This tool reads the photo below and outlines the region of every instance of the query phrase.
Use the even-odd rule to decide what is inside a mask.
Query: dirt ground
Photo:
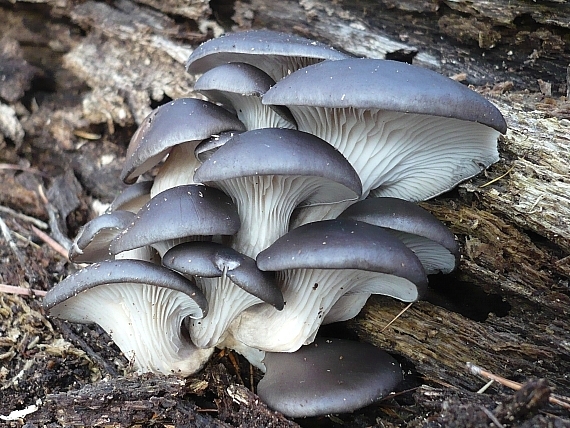
[[[567,407],[552,403],[548,380],[529,379],[518,392],[496,384],[486,393],[480,394],[433,378],[420,371],[413,360],[396,354],[406,373],[405,382],[395,394],[375,405],[354,413],[292,421],[266,408],[254,394],[260,374],[238,355],[220,351],[199,374],[188,379],[132,375],[129,364],[106,334],[96,326],[75,325],[46,318],[41,303],[43,293],[78,268],[67,260],[64,247],[81,226],[112,200],[122,187],[118,177],[129,139],[136,128],[132,116],[122,120],[112,117],[96,120],[86,115],[85,94],[88,90],[85,80],[61,66],[61,56],[86,36],[82,29],[64,20],[55,19],[46,27],[42,19],[46,10],[14,7],[0,2],[0,76],[0,191],[0,285],[5,286],[0,293],[0,426],[17,427],[118,426],[193,427],[367,427],[371,426],[394,427],[570,427],[570,412]],[[340,326],[332,333],[342,337],[356,334],[350,326]],[[48,43],[39,42],[48,32],[60,33]],[[512,96],[542,97],[542,93],[526,91]],[[561,318],[560,329],[568,331],[568,319]],[[567,120],[568,112],[561,110],[558,118]],[[562,384],[570,382],[568,372]],[[494,312],[509,311],[504,306]],[[570,392],[557,390],[562,396]]]

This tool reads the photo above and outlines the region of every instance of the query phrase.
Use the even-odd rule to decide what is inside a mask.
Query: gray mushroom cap
[[[273,274],[259,270],[254,260],[222,244],[211,242],[187,242],[173,247],[164,255],[162,263],[168,268],[184,274],[211,278],[225,275],[229,277],[231,281],[245,291],[274,306],[279,310],[283,308],[283,296],[277,285]]]
[[[337,413],[350,412],[376,402],[390,393],[401,383],[403,378],[401,368],[397,361],[385,352],[369,344],[337,339],[329,339],[317,338],[313,344],[308,345],[293,353],[267,353],[264,360],[267,370],[265,375],[258,385],[258,395],[270,407],[290,417],[307,417]]]
[[[261,270],[276,271],[291,269],[355,269],[385,273],[409,280],[418,287],[418,295],[422,295],[427,286],[427,277],[419,260],[413,252],[385,229],[363,222],[341,219],[310,223],[291,230],[258,255],[257,264]]]
[[[116,260],[97,263],[86,267],[65,279],[47,293],[43,300],[43,308],[52,316],[60,316],[71,321],[81,323],[87,320],[80,318],[68,318],[62,315],[66,310],[66,301],[85,291],[89,290],[100,285],[129,283],[140,284],[149,284],[156,287],[161,287],[181,292],[193,299],[196,305],[194,317],[199,319],[207,314],[207,302],[201,291],[190,281],[179,274],[157,265],[139,260]]]
[[[135,220],[110,244],[110,253],[115,254],[128,250],[165,241],[198,236],[225,235],[231,235],[236,233],[240,226],[240,222],[237,210],[229,197],[219,190],[206,186],[194,184],[174,187],[158,194],[147,203],[137,214]]]
[[[265,302],[271,305],[272,310],[282,310],[284,303],[282,294],[272,273],[260,271],[253,259],[243,255],[232,249],[220,244],[209,242],[192,242],[178,245],[167,252],[163,258],[163,265],[188,275],[193,275],[198,285],[202,290],[209,303],[209,314],[202,319],[192,321],[189,327],[191,339],[199,348],[207,348],[228,344],[226,340],[229,326],[243,311],[252,306],[261,304]]]
[[[349,161],[358,173],[363,183],[363,195],[387,196],[416,201],[428,199],[449,190],[462,181],[477,174],[483,169],[498,160],[497,139],[506,129],[505,121],[497,108],[478,94],[461,84],[432,71],[398,62],[372,59],[347,59],[336,61],[326,61],[297,71],[278,82],[263,96],[262,103],[270,105],[287,105],[297,121],[298,129],[318,136],[337,148]],[[296,224],[315,220],[310,209],[297,217]],[[327,218],[333,218],[340,213],[335,212]]]
[[[334,60],[346,58],[350,56],[322,43],[299,36],[267,30],[251,30],[242,32],[227,34],[221,37],[207,41],[198,47],[190,56],[186,64],[187,72],[195,74],[201,74],[221,64],[233,62],[242,62],[256,66],[271,76],[275,81],[292,72],[307,65],[327,59]]]
[[[404,301],[415,301],[427,291],[427,277],[421,263],[414,253],[387,230],[367,223],[339,219],[310,223],[290,231],[257,255],[257,263],[260,270],[275,271],[285,302],[284,310],[277,312],[261,305],[249,308],[229,327],[233,337],[248,346],[270,352],[294,352],[303,345],[312,342],[321,324],[335,304],[344,296],[350,294],[362,294],[368,296],[375,294],[387,295]]]
[[[370,109],[379,109],[409,113],[426,114],[459,119],[484,124],[504,134],[507,129],[506,122],[497,108],[483,97],[462,84],[430,70],[400,62],[387,60],[351,58],[340,61],[326,61],[307,67],[288,76],[274,85],[263,97],[263,104]]]
[[[261,97],[275,84],[275,80],[258,68],[245,63],[228,63],[216,67],[204,73],[195,83],[194,89],[206,96],[209,100],[221,103],[227,108],[237,113],[238,118],[250,129],[270,127],[297,129],[296,122],[288,108],[284,106],[262,106]],[[250,113],[243,110],[248,108],[257,110]]]
[[[91,263],[111,259],[113,258],[109,251],[109,246],[112,240],[132,222],[135,217],[134,213],[127,211],[118,210],[110,213],[106,213],[93,219],[81,227],[77,235],[69,252],[69,259],[76,263]]]
[[[172,147],[179,144],[192,141],[199,142],[223,131],[236,130],[245,130],[244,126],[236,117],[226,110],[212,103],[192,98],[181,98],[156,108],[148,115],[132,137],[127,151],[126,160],[120,178],[127,184],[133,183],[137,177],[146,172],[159,163]]]
[[[415,252],[422,262],[428,274],[440,272],[448,273],[455,269],[459,262],[460,254],[458,244],[453,233],[433,215],[416,204],[405,200],[394,198],[371,198],[355,203],[344,211],[339,218],[361,221],[378,226],[393,230],[400,239]]]
[[[231,244],[234,249],[253,258],[263,249],[287,232],[291,214],[297,205],[310,206],[357,199],[361,193],[360,179],[348,161],[337,151],[324,141],[310,134],[288,129],[267,128],[247,132],[237,135],[228,141],[197,169],[195,176],[196,180],[219,188],[231,196],[237,206],[243,225]]]
[[[150,193],[153,183],[154,182],[146,180],[148,181],[141,181],[128,186],[114,199],[106,211],[108,213],[119,210],[128,211],[135,213],[150,199]]]
[[[138,260],[115,260],[93,264],[66,278],[46,294],[43,305],[48,315],[81,323],[97,323],[106,331],[128,359],[134,361],[134,367],[140,372],[189,375],[199,370],[212,353],[214,349],[199,349],[192,344],[182,329],[186,318],[203,318],[207,312],[207,299],[195,284],[181,275],[155,264]]]
[[[361,193],[361,186],[359,177],[343,156],[324,141],[319,138],[307,133],[288,129],[266,128],[238,134],[228,141],[213,154],[195,173],[196,180],[206,183],[248,176],[277,175],[300,176],[316,176],[325,178],[344,187],[344,196],[332,195],[327,198],[327,192],[320,192],[311,203],[324,203],[357,198]]]
[[[237,131],[227,131],[214,136],[201,142],[195,149],[195,156],[200,162],[204,162],[218,149],[222,146],[228,141],[239,133],[241,133]]]

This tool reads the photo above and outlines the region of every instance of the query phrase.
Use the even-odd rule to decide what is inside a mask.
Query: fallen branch
[[[14,286],[5,284],[0,284],[0,292],[19,295],[38,296],[42,297],[46,295],[46,291],[26,288],[18,286]]]

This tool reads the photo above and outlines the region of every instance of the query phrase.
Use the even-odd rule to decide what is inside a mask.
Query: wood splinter
[[[471,373],[497,382],[503,385],[516,391],[520,390],[522,388],[522,384],[502,377],[494,374],[470,362],[466,363],[467,370]],[[549,401],[551,404],[555,404],[570,410],[570,398],[563,396],[555,394],[550,394]]]

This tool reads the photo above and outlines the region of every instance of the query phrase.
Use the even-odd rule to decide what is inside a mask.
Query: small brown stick
[[[472,363],[468,362],[467,361],[466,365],[469,372],[476,375],[495,381],[503,385],[516,391],[520,390],[523,386],[519,383],[494,374]],[[549,399],[549,403],[558,405],[567,409],[570,409],[570,398],[556,394],[550,394]]]
[[[402,315],[412,306],[413,302],[411,302],[390,321],[380,332],[382,332],[386,330],[389,327]]]
[[[244,385],[244,382],[241,376],[239,363],[234,353],[230,351],[231,352],[227,352],[227,355],[235,371],[238,382],[242,385]]]
[[[479,186],[479,188],[482,188],[494,183],[498,181],[506,176],[514,169],[515,165],[512,166],[512,167],[503,174],[498,177],[495,178],[486,183],[482,184],[484,185]]]
[[[44,177],[47,177],[48,175],[37,169],[29,167],[23,167],[18,165],[5,163],[0,163],[0,170],[12,170],[29,172],[35,174],[40,175]]]
[[[40,220],[35,218],[18,212],[10,208],[4,206],[0,206],[0,212],[3,212],[13,217],[15,217],[33,224],[37,227],[41,229],[47,229],[48,225],[44,222]]]
[[[19,295],[38,296],[42,297],[46,295],[46,291],[34,289],[30,289],[18,286],[14,286],[5,284],[0,284],[0,292]]]
[[[495,425],[498,428],[504,428],[504,425],[500,423],[500,422],[492,412],[483,406],[481,405],[479,405],[480,408]]]
[[[32,231],[44,242],[62,256],[66,259],[68,259],[68,251],[60,244],[52,238],[49,235],[33,226],[32,227]]]

